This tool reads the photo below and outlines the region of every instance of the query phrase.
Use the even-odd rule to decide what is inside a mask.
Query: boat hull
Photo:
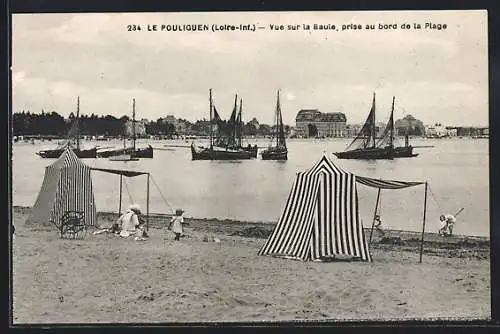
[[[80,158],[96,158],[97,156],[97,148],[93,148],[91,149],[84,149],[86,150],[78,149],[73,149],[73,151],[79,159]],[[51,150],[45,150],[37,152],[36,154],[43,158],[59,158],[64,151],[66,149],[55,149]]]
[[[130,153],[130,150],[125,148],[121,148],[123,149],[110,150],[98,152],[97,155],[100,158],[108,158],[112,157],[125,155]]]
[[[263,160],[287,160],[287,151],[286,149],[282,150],[273,149],[270,149],[266,150],[261,153],[262,159]]]
[[[104,158],[117,157],[115,156],[131,155],[132,157],[139,158],[153,158],[154,155],[152,146],[148,145],[148,147],[144,148],[139,148],[134,151],[133,148],[124,148],[113,150],[98,152],[98,157]]]
[[[147,146],[149,147],[138,149],[136,149],[135,152],[132,153],[131,156],[137,158],[153,158],[153,147],[150,145]]]
[[[413,153],[413,147],[411,146],[405,146],[401,147],[395,147],[393,150],[393,154],[394,158],[416,157],[418,154]]]
[[[191,148],[192,160],[247,160],[252,158],[252,153],[242,150],[220,150],[208,148],[195,148],[192,144]]]
[[[341,152],[335,152],[336,157],[340,159],[353,159],[368,160],[389,159],[393,159],[392,150],[385,148],[371,148],[369,149],[358,149],[349,151]]]
[[[241,147],[241,149],[245,151],[250,153],[254,159],[255,158],[256,158],[258,153],[258,149],[257,145],[255,145],[253,146]]]
[[[122,155],[120,156],[114,156],[109,158],[110,161],[138,161],[139,159],[140,158],[133,157],[129,155]]]

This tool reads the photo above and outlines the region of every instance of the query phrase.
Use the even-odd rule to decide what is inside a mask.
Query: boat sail
[[[212,113],[216,110],[213,104],[212,95],[212,89],[209,90],[210,110],[210,118],[209,122],[210,132],[210,142],[209,147],[202,147],[204,146],[196,147],[193,142],[191,145],[192,160],[241,160],[250,159],[253,157],[253,153],[244,150],[240,148],[230,147],[230,140],[235,139],[231,136],[226,136],[225,140],[219,136],[219,138],[214,138],[213,126],[216,122],[219,134],[224,131],[219,127],[222,123],[217,113],[215,120]],[[232,126],[231,120],[229,125]],[[235,120],[237,117],[231,118]],[[225,144],[225,148],[221,146]],[[235,110],[232,111],[235,115]]]
[[[257,157],[258,148],[257,145],[251,146],[249,143],[248,146],[243,146],[243,135],[242,106],[242,99],[240,98],[239,112],[237,113],[238,108],[237,101],[238,96],[236,94],[233,110],[229,119],[227,122],[220,119],[220,118],[214,105],[214,115],[213,120],[217,127],[217,137],[214,137],[214,146],[226,149],[226,148],[234,150],[243,150],[251,153],[253,158]]]
[[[230,147],[230,148],[243,150],[251,153],[252,157],[255,158],[257,157],[258,149],[257,145],[251,146],[249,143],[247,146],[243,146],[243,132],[242,109],[243,111],[242,104],[242,99],[240,99],[240,105],[238,114],[233,124],[232,125],[233,129],[232,133],[234,146]]]
[[[393,103],[390,118],[387,126],[390,130],[391,136],[391,144],[393,157],[396,158],[415,157],[419,155],[413,152],[413,146],[409,144],[408,133],[409,129],[405,135],[405,142],[404,146],[398,146],[394,145],[394,121],[393,117],[394,109],[394,96],[393,99]],[[384,133],[388,131],[386,130]]]
[[[282,117],[279,94],[279,89],[277,95],[277,103],[275,112],[276,118],[275,117],[276,122],[275,133],[276,141],[275,146],[271,146],[265,150],[261,154],[263,160],[287,160],[287,153],[288,153],[286,144],[283,124]]]
[[[102,151],[98,152],[97,156],[103,158],[119,156],[130,156],[130,158],[153,158],[153,149],[151,144],[144,148],[136,148],[136,129],[135,108],[135,98],[133,99],[132,116],[132,147],[126,147],[119,149]]]
[[[77,98],[77,114],[75,119],[68,134],[68,140],[62,145],[55,149],[47,150],[42,150],[35,153],[43,158],[58,158],[64,151],[67,147],[71,148],[78,158],[97,158],[97,148],[95,147],[88,149],[81,149],[80,144],[80,132],[79,121],[80,117],[79,114],[80,104],[79,95]],[[76,148],[72,141],[76,136]]]
[[[375,112],[376,108],[375,97],[375,92],[373,95],[372,106],[365,122],[359,133],[346,149],[344,152],[335,152],[334,154],[340,159],[393,159],[392,149],[390,145],[386,147],[380,147],[380,141],[378,146],[377,144],[375,121]]]

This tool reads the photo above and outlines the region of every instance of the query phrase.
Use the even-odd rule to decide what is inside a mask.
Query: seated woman
[[[119,218],[117,223],[121,226],[120,236],[126,237],[137,232],[136,226],[139,226],[139,216],[141,213],[140,206],[137,204],[132,204],[124,214]]]

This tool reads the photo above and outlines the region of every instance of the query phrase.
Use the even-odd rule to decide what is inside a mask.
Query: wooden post
[[[146,210],[146,230],[148,233],[149,229],[149,196],[150,190],[149,192],[150,182],[150,175],[148,172],[147,177],[147,199]]]
[[[425,186],[424,204],[423,219],[423,223],[421,239],[420,250],[420,258],[419,263],[422,263],[423,247],[425,230],[426,216],[426,211],[427,193],[428,184],[426,181]]]
[[[124,175],[120,174],[120,179],[119,196],[119,215],[121,215],[122,199],[122,186],[123,176]]]
[[[77,115],[76,119],[77,125],[77,150],[81,149],[80,148],[80,131],[79,116],[80,104],[79,95],[77,98]]]
[[[210,107],[210,117],[209,121],[210,129],[210,149],[214,148],[213,147],[213,133],[212,116],[213,109],[212,94],[212,90],[210,87],[209,91]]]
[[[136,148],[136,131],[135,126],[136,128],[135,113],[135,98],[133,98],[133,113],[132,128],[133,150],[133,154],[135,154]]]
[[[373,232],[375,220],[375,217],[377,213],[379,202],[380,195],[381,189],[382,188],[378,188],[377,198],[376,200],[376,204],[374,212],[374,216],[373,217],[371,229],[370,233],[369,244],[371,244]]]

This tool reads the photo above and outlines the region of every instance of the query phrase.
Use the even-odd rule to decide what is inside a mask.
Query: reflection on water
[[[166,148],[155,152],[155,158],[137,161],[121,162],[104,159],[84,159],[89,166],[149,171],[152,175],[150,207],[151,212],[170,212],[171,208],[182,207],[186,212],[186,216],[224,218],[241,220],[273,222],[277,220],[283,208],[296,173],[309,168],[326,152],[333,161],[345,170],[359,175],[378,178],[408,181],[428,181],[430,186],[426,230],[435,232],[439,228],[438,217],[441,212],[454,213],[464,206],[464,210],[458,217],[456,232],[460,234],[489,235],[489,197],[488,140],[455,139],[445,140],[414,140],[413,145],[435,145],[434,148],[414,149],[420,155],[415,158],[371,161],[349,160],[339,160],[331,153],[344,150],[348,140],[292,140],[287,143],[289,148],[288,161],[264,161],[260,159],[237,161],[192,161],[188,143],[177,141],[160,141],[151,143],[153,147]],[[13,205],[33,205],[43,179],[44,167],[54,161],[37,157],[35,152],[51,145],[15,143],[13,147]],[[381,195],[381,217],[386,227],[419,231],[421,227],[424,195],[424,185],[400,190],[382,190]],[[93,171],[93,183],[98,210],[118,211],[119,176]],[[123,206],[137,201],[144,208],[146,204],[146,176],[125,179]],[[377,190],[358,184],[361,217],[366,225],[370,224],[375,204]],[[159,186],[169,203],[165,203],[155,184]],[[187,147],[164,147],[165,144],[182,145]],[[259,141],[258,146],[265,146],[267,141]],[[95,144],[109,146],[109,142]]]

